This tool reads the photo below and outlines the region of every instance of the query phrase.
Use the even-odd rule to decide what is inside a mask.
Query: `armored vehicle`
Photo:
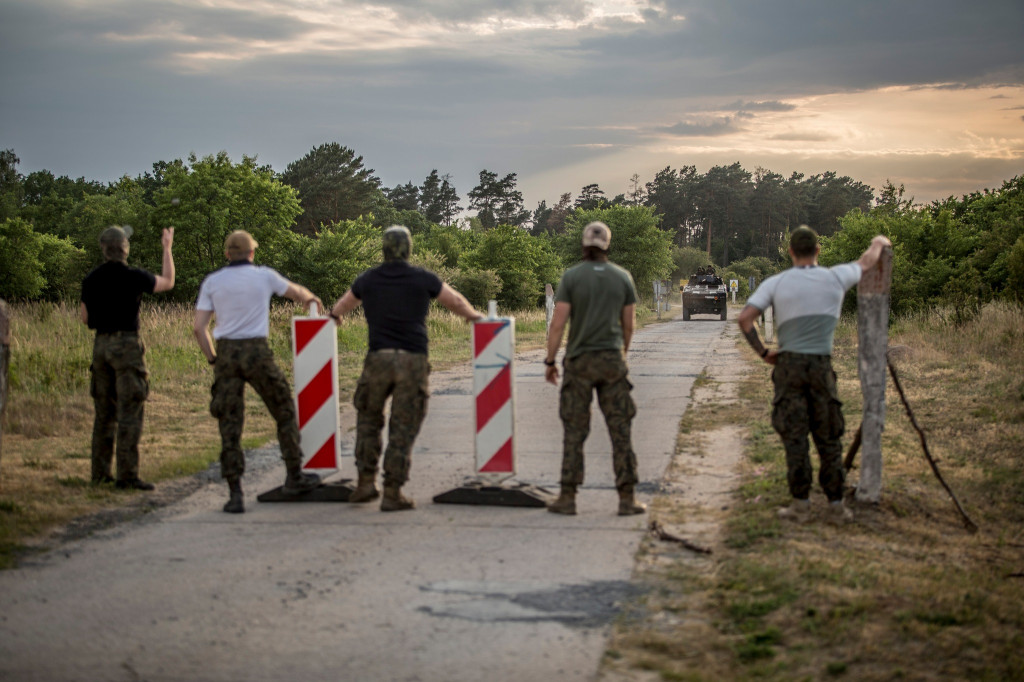
[[[713,268],[699,268],[696,274],[692,275],[687,283],[681,287],[682,297],[682,314],[684,320],[689,320],[692,314],[710,314],[719,315],[721,320],[727,320],[727,304],[728,292],[727,287],[723,280],[714,272]]]

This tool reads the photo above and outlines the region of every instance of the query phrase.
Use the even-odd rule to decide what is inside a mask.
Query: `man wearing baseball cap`
[[[91,480],[93,484],[115,483],[118,488],[151,491],[154,485],[140,479],[138,445],[141,437],[145,401],[149,393],[148,372],[144,359],[145,347],[139,336],[139,310],[143,294],[170,291],[176,282],[172,250],[174,227],[162,230],[162,270],[159,276],[142,269],[128,266],[130,227],[110,226],[101,233],[99,240],[105,262],[87,275],[82,284],[80,313],[82,321],[96,331],[92,358],[90,391],[94,400],[95,413],[91,452]],[[110,470],[116,452],[116,481]]]
[[[381,456],[385,401],[391,397],[391,413],[388,425],[388,443],[383,455],[384,489],[380,510],[386,512],[414,509],[415,502],[401,493],[401,487],[408,481],[413,443],[426,415],[429,397],[428,339],[426,321],[431,300],[435,300],[470,322],[484,317],[462,295],[431,272],[408,263],[412,248],[412,236],[406,227],[394,224],[382,234],[383,263],[362,273],[335,303],[329,315],[336,321],[362,304],[367,323],[369,347],[353,399],[358,414],[355,453],[359,481],[348,502],[367,503],[381,496],[375,482]]]
[[[225,241],[225,255],[229,264],[205,277],[200,287],[193,330],[201,350],[214,371],[210,412],[218,421],[222,444],[220,457],[221,475],[228,482],[229,498],[223,509],[229,513],[244,513],[244,505],[241,481],[245,466],[244,453],[240,445],[245,413],[244,400],[245,383],[250,384],[261,397],[277,424],[277,436],[288,473],[282,491],[287,494],[297,494],[316,488],[320,483],[318,475],[301,472],[300,437],[291,389],[268,344],[270,299],[275,294],[302,304],[308,310],[312,303],[323,304],[307,288],[290,281],[271,268],[253,264],[257,242],[247,231],[239,230],[229,234]],[[216,349],[210,335],[209,324],[215,316],[217,321],[213,331]]]
[[[560,414],[564,430],[560,496],[547,508],[551,513],[576,514],[576,493],[584,478],[583,446],[590,429],[590,407],[594,390],[612,441],[613,466],[619,498],[618,515],[642,514],[646,508],[634,500],[637,480],[637,459],[631,445],[631,422],[636,413],[625,357],[632,337],[637,296],[631,274],[608,260],[611,232],[603,222],[592,222],[584,228],[582,237],[583,261],[564,272],[558,288],[547,342],[546,381],[557,385],[559,374],[555,361],[566,323],[570,325],[567,346],[563,361],[564,374],[560,394]]]
[[[792,268],[766,279],[749,298],[737,321],[749,344],[765,362],[775,367],[772,376],[774,387],[772,424],[784,443],[788,472],[788,482],[793,501],[790,506],[779,510],[780,518],[802,523],[810,520],[811,508],[809,497],[813,474],[809,453],[808,433],[812,436],[820,458],[819,481],[829,502],[827,521],[840,526],[853,518],[843,502],[844,471],[840,439],[846,426],[837,393],[836,378],[831,363],[834,330],[839,317],[845,292],[858,283],[863,272],[873,267],[890,240],[882,235],[876,236],[858,261],[827,268],[818,267],[818,235],[804,224],[791,233],[789,248]],[[768,306],[773,306],[779,349],[765,349],[753,323]]]

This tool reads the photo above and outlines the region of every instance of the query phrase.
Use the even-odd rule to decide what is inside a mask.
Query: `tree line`
[[[614,229],[611,258],[629,268],[643,295],[653,279],[684,279],[701,266],[714,265],[727,278],[740,280],[740,295],[746,295],[748,277],[759,281],[787,265],[785,245],[790,229],[806,223],[823,235],[823,258],[848,258],[869,230],[888,233],[907,268],[893,294],[903,301],[893,309],[914,308],[912,301],[951,302],[976,294],[979,299],[1016,295],[1015,255],[1020,231],[1019,180],[1009,181],[1003,188],[921,207],[902,197],[902,189],[887,183],[876,200],[872,187],[836,173],[783,176],[759,167],[752,175],[738,163],[698,173],[694,166],[662,169],[646,184],[634,174],[629,191],[608,199],[597,184],[585,185],[577,196],[564,192],[553,206],[542,200],[532,212],[524,207],[517,175],[482,170],[464,205],[450,177],[434,169],[421,181],[386,187],[356,152],[335,142],[316,147],[279,173],[247,156],[236,164],[225,153],[153,163],[152,171],[107,184],[40,171],[21,175],[14,150],[0,151],[0,296],[11,299],[72,299],[85,273],[101,261],[96,237],[109,224],[132,225],[132,263],[159,270],[159,230],[174,224],[178,284],[172,297],[191,301],[204,275],[223,265],[223,239],[232,229],[247,229],[260,243],[257,260],[314,289],[325,300],[341,294],[359,272],[379,262],[381,226],[406,224],[416,236],[414,260],[435,270],[478,305],[493,297],[510,310],[540,303],[544,284],[557,282],[562,269],[579,259],[579,232],[589,220],[602,219]],[[1000,248],[984,245],[995,230]],[[980,219],[991,214],[1005,215],[1000,222]]]

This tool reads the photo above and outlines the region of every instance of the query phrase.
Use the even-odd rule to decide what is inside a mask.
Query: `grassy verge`
[[[12,351],[9,392],[0,462],[0,568],[12,566],[18,553],[56,527],[84,514],[127,504],[139,494],[90,484],[90,449],[93,409],[88,387],[93,335],[79,320],[77,306],[35,303],[12,306]],[[158,483],[207,469],[219,456],[219,438],[216,422],[208,413],[211,371],[198,349],[191,331],[194,312],[190,305],[144,305],[141,318],[151,388],[141,446],[141,477]],[[428,317],[433,371],[469,362],[469,327],[462,319],[438,307]],[[349,402],[366,350],[366,326],[361,313],[344,318],[338,328],[340,401]],[[247,388],[244,448],[255,448],[275,438],[275,425],[257,395]],[[290,320],[298,308],[280,304],[271,309],[271,345],[286,373],[291,374]],[[542,347],[547,329],[543,310],[515,312],[518,352]],[[637,310],[641,324],[654,317],[648,310]]]
[[[699,567],[691,556],[669,556],[643,565],[638,576],[652,588],[637,615],[621,622],[612,638],[610,669],[630,679],[695,680],[746,679],[773,680],[1023,680],[1024,676],[1024,475],[1020,462],[1024,433],[1024,312],[995,304],[970,323],[953,329],[938,314],[900,320],[891,329],[891,343],[909,347],[896,367],[943,475],[981,529],[974,537],[966,533],[949,498],[934,477],[891,383],[887,394],[888,416],[883,440],[884,472],[883,501],[876,507],[856,506],[856,523],[837,529],[818,521],[801,527],[778,522],[774,510],[788,502],[782,447],[770,425],[770,371],[744,347],[751,372],[741,384],[737,405],[694,405],[681,426],[698,436],[700,429],[730,423],[745,427],[745,449],[736,501],[726,514],[722,545]],[[847,444],[862,415],[856,370],[856,330],[853,320],[844,320],[837,331],[835,360],[847,421]],[[667,523],[685,521],[686,505],[661,505]],[[817,490],[812,503],[821,510],[825,500]],[[859,471],[855,467],[847,483],[855,485]]]

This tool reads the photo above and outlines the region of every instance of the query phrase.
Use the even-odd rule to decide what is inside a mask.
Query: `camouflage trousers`
[[[637,459],[631,444],[631,422],[636,413],[636,406],[630,394],[632,386],[628,379],[628,369],[621,350],[589,351],[564,362],[564,375],[560,395],[560,415],[564,428],[561,485],[575,487],[581,485],[584,479],[584,460],[583,445],[590,431],[590,419],[592,396],[596,388],[599,408],[603,414],[612,444],[612,462],[617,487],[635,484],[637,480]]]
[[[90,393],[94,401],[95,413],[91,452],[91,478],[94,483],[111,479],[111,467],[116,448],[117,479],[126,481],[139,477],[139,443],[143,426],[144,406],[149,391],[148,374],[144,358],[145,348],[137,333],[131,332],[97,334],[94,343],[91,371]]]
[[[384,408],[387,398],[391,396],[391,412],[388,428],[388,442],[383,461],[385,485],[402,486],[409,478],[412,446],[427,412],[429,397],[429,363],[426,355],[389,349],[368,352],[364,362],[363,371],[356,388],[353,403],[357,411],[357,436],[355,448],[355,458],[358,471],[364,474],[376,474],[382,448],[382,431],[384,424]]]
[[[285,376],[276,363],[266,338],[235,339],[221,339],[216,342],[217,354],[214,370],[214,382],[211,389],[210,413],[218,420],[222,445],[220,460],[222,477],[229,480],[241,478],[245,469],[244,451],[240,447],[245,415],[244,392],[246,382],[250,384],[261,398],[277,423],[277,435],[283,458],[290,471],[301,466],[300,437],[291,389]]]
[[[809,497],[813,474],[809,453],[808,433],[813,439],[820,458],[819,482],[830,502],[842,499],[845,473],[842,461],[841,437],[844,433],[845,423],[837,393],[836,376],[832,368],[830,356],[793,353],[779,353],[772,376],[774,391],[772,425],[783,441],[786,455],[789,489],[794,498],[805,499]]]

